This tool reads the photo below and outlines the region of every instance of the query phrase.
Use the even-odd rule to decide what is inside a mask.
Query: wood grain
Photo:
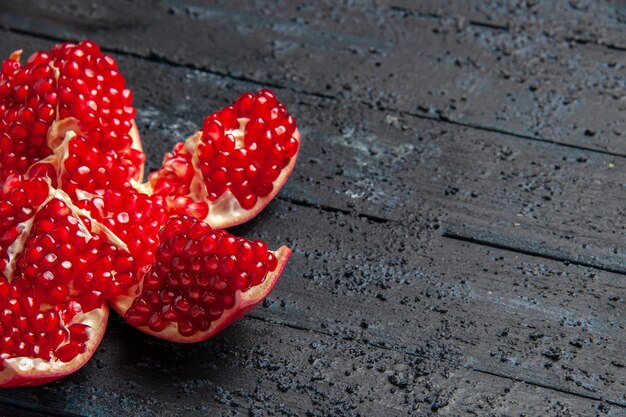
[[[114,53],[134,93],[150,170],[159,166],[163,153],[196,129],[206,114],[230,102],[243,91],[271,85],[299,120],[304,139],[296,171],[277,199],[257,219],[233,230],[239,234],[293,247],[294,255],[273,294],[246,318],[212,340],[193,346],[174,345],[142,335],[114,317],[100,351],[80,372],[46,387],[0,391],[0,414],[113,416],[220,415],[622,415],[626,409],[626,372],[622,353],[626,351],[626,256],[624,250],[624,120],[620,9],[614,3],[542,2],[509,12],[500,2],[382,2],[375,6],[359,2],[271,2],[114,1],[88,6],[80,2],[29,1],[0,3],[0,23],[6,28],[0,41],[0,56],[22,47],[27,51],[48,48],[59,39],[92,38]]]

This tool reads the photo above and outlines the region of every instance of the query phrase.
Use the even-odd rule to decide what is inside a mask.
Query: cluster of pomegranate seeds
[[[170,324],[175,324],[181,336],[191,336],[198,332],[206,331],[223,315],[224,311],[235,306],[237,291],[244,292],[252,287],[262,283],[268,272],[277,269],[278,260],[264,242],[248,240],[236,237],[223,230],[215,231],[206,223],[186,216],[178,216],[169,219],[159,233],[160,244],[156,253],[156,260],[143,279],[143,287],[140,296],[136,298],[126,313],[126,319],[135,326],[146,326],[154,332],[160,332]]]
[[[23,224],[34,216],[36,208],[40,205],[48,198],[49,192],[48,184],[42,178],[36,178],[25,180],[21,175],[11,175],[6,181],[0,192],[0,271],[6,271],[10,261],[8,250],[14,243],[24,230]]]
[[[24,280],[27,293],[54,304],[72,299],[80,301],[85,312],[100,307],[104,297],[114,297],[136,283],[138,279],[134,257],[128,252],[119,248],[91,226],[91,221],[72,212],[66,203],[58,198],[54,198],[38,211],[23,250],[17,261],[17,268],[14,274],[14,280]]]
[[[119,185],[138,175],[145,157],[142,152],[132,147],[133,141],[130,133],[135,112],[132,102],[132,94],[125,86],[125,80],[112,57],[102,53],[97,45],[89,40],[77,44],[63,43],[55,46],[48,52],[40,51],[33,54],[24,65],[11,58],[3,62],[0,78],[0,179],[4,179],[11,173],[24,173],[34,163],[53,153],[47,135],[53,121],[71,118],[77,119],[80,131],[74,132],[78,135],[69,148],[69,156],[65,164],[64,187],[71,195],[79,188],[91,192],[102,188],[108,183]]]
[[[66,264],[52,262],[49,268],[45,268],[45,263],[57,259],[56,248],[46,247],[48,253],[43,256],[45,251],[43,247],[24,244],[30,250],[19,253],[9,253],[9,248],[14,245],[18,237],[26,239],[28,235],[39,238],[33,234],[33,228],[26,230],[25,223],[42,224],[35,219],[42,217],[42,211],[36,211],[49,197],[50,192],[49,185],[41,178],[24,179],[21,175],[12,174],[6,180],[0,192],[0,269],[5,273],[0,278],[0,359],[22,356],[47,360],[54,356],[63,361],[68,361],[84,351],[88,333],[87,326],[81,323],[67,324],[71,322],[75,315],[84,311],[79,301],[69,301],[66,287],[51,284],[41,287],[36,283],[44,275],[32,276],[33,271],[39,268],[48,269],[42,273],[47,277],[54,271],[60,279],[64,275],[56,271],[55,267],[62,270]],[[85,301],[85,306],[95,303],[91,294],[85,294],[77,298]],[[39,256],[44,258],[44,263],[39,263],[28,257],[37,256],[36,252],[41,252]],[[17,260],[9,267],[13,256]],[[44,242],[50,242],[49,238],[43,237]],[[0,362],[0,370],[5,366]],[[46,206],[54,205],[52,201]]]
[[[296,126],[295,119],[287,112],[283,103],[277,100],[275,95],[272,91],[265,89],[256,94],[245,93],[235,103],[207,117],[204,122],[202,132],[202,141],[198,148],[199,168],[205,181],[209,200],[215,201],[228,189],[232,192],[243,208],[250,208],[254,206],[258,197],[266,196],[272,191],[274,182],[292,157],[297,153],[299,143],[293,136]]]
[[[23,67],[17,60],[19,56],[19,52],[3,62],[0,75],[0,180],[4,180],[12,173],[24,173],[31,164],[49,155],[51,151],[47,145],[47,139],[46,135],[49,127],[56,118],[56,107],[58,103],[58,96],[54,91],[54,69],[49,65],[50,57],[46,53],[38,53],[37,63],[30,63]]]
[[[73,137],[68,144],[68,154],[63,163],[64,171],[60,178],[61,188],[71,196],[75,196],[78,189],[92,193],[101,194],[106,190],[112,188],[124,188],[129,180],[137,177],[140,172],[138,168],[142,162],[142,157],[134,158],[138,151],[129,147],[129,155],[124,155],[116,151],[103,151],[99,142],[94,136],[101,136],[99,132],[91,132],[90,138],[83,136]]]
[[[139,270],[154,261],[154,253],[158,244],[158,233],[168,217],[167,207],[163,197],[156,195],[151,196],[139,192],[129,184],[120,189],[107,189],[102,196],[96,196],[89,200],[82,200],[78,202],[77,206],[88,211],[93,220],[106,227],[118,237],[126,246],[136,261],[135,268]]]
[[[16,357],[27,357],[48,360],[55,357],[64,362],[68,362],[86,349],[85,343],[89,337],[89,326],[82,323],[71,323],[76,315],[82,313],[82,308],[79,303],[72,301],[57,304],[50,308],[42,308],[41,303],[36,297],[25,296],[19,285],[11,285],[5,280],[0,279],[0,359],[6,359]],[[0,371],[5,366],[0,361]]]
[[[169,208],[172,213],[186,215],[194,217],[198,219],[205,219],[209,213],[209,204],[205,201],[195,201],[201,197],[194,197],[191,189],[195,174],[192,161],[192,155],[185,150],[185,143],[179,141],[174,148],[174,152],[166,154],[161,168],[157,171],[150,174],[150,180],[153,184],[153,188],[155,195],[159,195],[167,198]]]
[[[97,269],[101,264],[103,254],[107,259],[107,251],[112,249],[116,256],[116,266],[123,264],[117,250],[97,235],[92,235],[88,243],[85,231],[89,232],[89,223],[74,216],[64,202],[52,197],[49,185],[44,179],[38,177],[26,179],[19,175],[10,175],[0,191],[0,211],[4,212],[0,224],[2,240],[0,262],[4,273],[0,278],[0,359],[26,357],[47,361],[54,358],[66,363],[85,351],[90,332],[88,323],[73,322],[75,317],[102,306],[102,289],[119,287],[115,277],[106,277]],[[125,268],[134,274],[134,269],[131,265]],[[3,361],[0,365],[0,372],[5,366]],[[89,269],[99,271],[94,274]],[[93,282],[87,283],[90,276]]]
[[[233,104],[207,117],[204,121],[200,139],[196,149],[190,149],[194,144],[189,142],[177,144],[172,154],[166,155],[163,167],[151,176],[150,180],[157,194],[183,196],[192,192],[192,181],[198,170],[201,175],[209,202],[214,202],[224,195],[226,191],[230,191],[243,209],[252,209],[259,199],[270,194],[275,186],[274,182],[298,151],[299,141],[295,136],[296,128],[295,119],[287,111],[283,103],[277,100],[275,94],[271,90],[263,89],[256,94],[245,93]],[[174,212],[182,213],[195,199],[191,198],[173,199]],[[201,214],[209,211],[208,207],[193,207],[193,210]],[[194,167],[194,158],[198,159]]]

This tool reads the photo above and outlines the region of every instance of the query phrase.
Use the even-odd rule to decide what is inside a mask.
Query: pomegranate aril
[[[251,268],[250,276],[251,274],[252,285],[258,285],[262,282],[264,278],[267,273],[267,268],[264,262],[260,261],[256,261]]]
[[[197,330],[191,322],[187,320],[182,320],[177,323],[177,327],[179,332],[182,336],[187,336],[187,337],[191,336],[196,333]]]
[[[128,323],[134,326],[139,327],[147,325],[149,320],[149,316],[140,314],[136,312],[129,309],[127,313],[125,314],[125,318]]]
[[[242,208],[246,209],[250,209],[253,208],[258,200],[257,196],[251,193],[243,194],[244,195],[237,197],[237,198]]]
[[[231,290],[235,291],[239,290],[244,291],[248,289],[250,285],[251,282],[249,274],[245,272],[242,272],[238,274],[231,280]]]
[[[234,275],[237,270],[237,258],[233,255],[228,255],[220,259],[220,265],[217,272],[221,275],[219,276],[225,278],[230,278]]]
[[[180,296],[175,299],[174,304],[174,308],[180,313],[184,315],[186,315],[190,310],[192,306],[190,302],[181,296]]]
[[[81,323],[73,324],[68,327],[70,335],[70,340],[77,343],[83,343],[87,341],[89,336],[88,334],[89,326]]]
[[[236,239],[233,235],[223,234],[219,239],[217,243],[217,254],[220,256],[225,256],[233,253],[236,249],[238,245],[237,237]]]
[[[198,306],[199,305],[195,305],[190,309],[189,313],[189,317],[195,322],[202,321],[200,320],[205,320],[207,316],[207,314],[202,307]]]
[[[85,351],[85,345],[81,343],[71,342],[62,346],[55,351],[55,355],[60,361],[65,362],[69,362],[77,356]]]
[[[79,299],[83,312],[87,313],[101,306],[103,301],[102,293],[98,291],[90,291],[81,295]]]
[[[166,305],[162,308],[161,316],[163,320],[171,323],[179,320],[181,316],[180,315],[170,304]]]
[[[224,277],[218,276],[211,276],[210,281],[210,288],[213,293],[218,294],[228,289],[228,283],[225,279]],[[221,263],[219,265],[221,268]]]
[[[218,120],[206,118],[204,123],[203,130],[203,134],[202,138],[206,141],[216,141],[220,139],[224,134],[224,129],[222,123]]]
[[[168,322],[163,319],[159,313],[155,312],[150,316],[150,317],[147,324],[148,326],[152,331],[159,332],[166,328],[168,324]]]

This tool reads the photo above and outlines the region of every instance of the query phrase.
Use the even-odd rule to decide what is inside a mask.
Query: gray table
[[[100,349],[80,372],[46,387],[0,390],[0,409],[4,415],[119,416],[302,415],[622,415],[626,414],[626,238],[626,8],[622,1],[521,1],[519,7],[461,0],[381,1],[375,6],[355,1],[253,1],[115,0],[107,2],[4,0],[0,3],[1,56],[21,47],[28,54],[62,40],[93,39],[117,58],[134,93],[150,170],[159,166],[164,151],[199,127],[204,116],[236,98],[241,92],[271,86],[296,116],[303,135],[302,151],[295,172],[277,199],[255,220],[234,232],[268,241],[273,248],[287,243],[295,252],[278,286],[261,307],[214,339],[190,347],[149,338],[114,317]]]

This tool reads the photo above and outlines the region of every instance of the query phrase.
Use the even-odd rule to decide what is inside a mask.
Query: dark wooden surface
[[[297,117],[304,139],[297,168],[280,195],[256,220],[235,230],[239,234],[293,247],[295,253],[277,287],[264,304],[216,338],[193,346],[170,344],[139,333],[114,316],[100,350],[80,372],[45,387],[0,390],[0,410],[6,416],[207,416],[309,415],[314,416],[495,415],[626,416],[626,4],[622,1],[471,1],[460,0],[310,1],[271,1],[119,0],[102,2],[30,0],[0,1],[1,56],[21,47],[28,53],[63,40],[93,39],[116,56],[135,95],[140,129],[152,170],[172,144],[196,130],[204,115],[231,101],[244,91],[270,85]]]

